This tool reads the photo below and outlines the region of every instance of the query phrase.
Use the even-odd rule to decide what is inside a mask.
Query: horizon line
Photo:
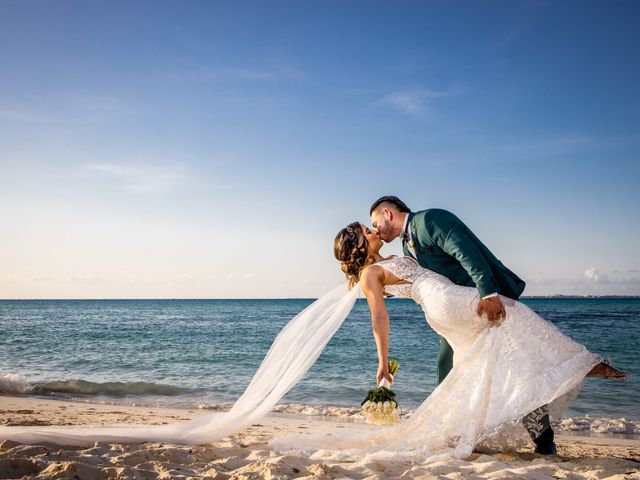
[[[222,300],[245,300],[249,301],[254,300],[315,300],[321,297],[221,297],[211,297],[207,298],[199,297],[151,297],[147,298],[133,297],[121,297],[117,298],[113,297],[97,298],[73,298],[0,298],[0,301],[199,301]],[[640,294],[547,294],[543,295],[522,295],[519,299],[536,299],[543,298],[547,299],[576,298],[617,298],[640,299]],[[411,300],[408,298],[385,298],[388,300]]]

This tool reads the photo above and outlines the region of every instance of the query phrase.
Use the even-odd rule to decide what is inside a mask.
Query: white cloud
[[[11,105],[5,105],[0,108],[0,119],[5,118],[10,120],[33,123],[72,122],[98,122],[119,120],[124,117],[137,113],[136,109],[122,99],[110,95],[55,92],[49,94],[16,101]]]
[[[453,92],[439,91],[435,91],[424,89],[413,89],[411,90],[396,90],[389,93],[373,103],[374,106],[390,108],[396,110],[405,115],[423,116],[430,111],[430,107],[428,103],[430,99],[449,96],[454,94]]]
[[[0,118],[5,118],[14,121],[18,121],[38,123],[43,122],[51,121],[52,117],[34,111],[30,111],[26,109],[0,109]]]
[[[118,180],[123,183],[123,188],[132,193],[142,195],[161,193],[177,187],[183,183],[186,178],[186,174],[182,165],[166,165],[162,166],[138,164],[112,163],[98,163],[86,165],[84,169],[94,172],[100,173]]]
[[[582,276],[574,277],[557,278],[539,277],[526,277],[527,286],[525,291],[525,295],[543,295],[564,294],[587,295],[640,295],[640,277],[636,274],[627,274],[611,272],[606,274],[596,267],[592,267],[585,270]]]
[[[589,280],[598,283],[607,283],[609,280],[607,276],[599,271],[599,268],[593,267],[588,269],[584,272],[584,276]]]

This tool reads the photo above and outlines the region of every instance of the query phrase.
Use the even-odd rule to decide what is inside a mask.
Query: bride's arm
[[[370,309],[373,334],[376,344],[379,363],[376,385],[385,377],[391,384],[392,378],[389,372],[388,361],[389,321],[389,316],[384,301],[384,272],[382,268],[377,266],[369,266],[363,271],[360,279],[360,283],[362,290],[366,297]]]

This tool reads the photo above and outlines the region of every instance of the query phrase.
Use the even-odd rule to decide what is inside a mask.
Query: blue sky
[[[640,294],[640,130],[640,49],[640,5],[636,2],[370,2],[44,2],[6,0],[0,3],[0,214],[4,229],[0,245],[0,298],[184,298],[316,296],[342,280],[331,250],[336,231],[352,220],[368,221],[368,205],[382,194],[397,194],[415,210],[433,207],[447,208],[461,217],[504,262],[528,281],[527,294]],[[399,245],[390,245],[386,252],[399,253]]]

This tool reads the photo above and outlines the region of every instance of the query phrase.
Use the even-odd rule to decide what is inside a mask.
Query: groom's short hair
[[[370,209],[370,215],[380,206],[384,204],[395,207],[399,211],[405,213],[410,213],[411,211],[407,205],[401,200],[395,196],[385,196],[381,197],[373,203]]]

